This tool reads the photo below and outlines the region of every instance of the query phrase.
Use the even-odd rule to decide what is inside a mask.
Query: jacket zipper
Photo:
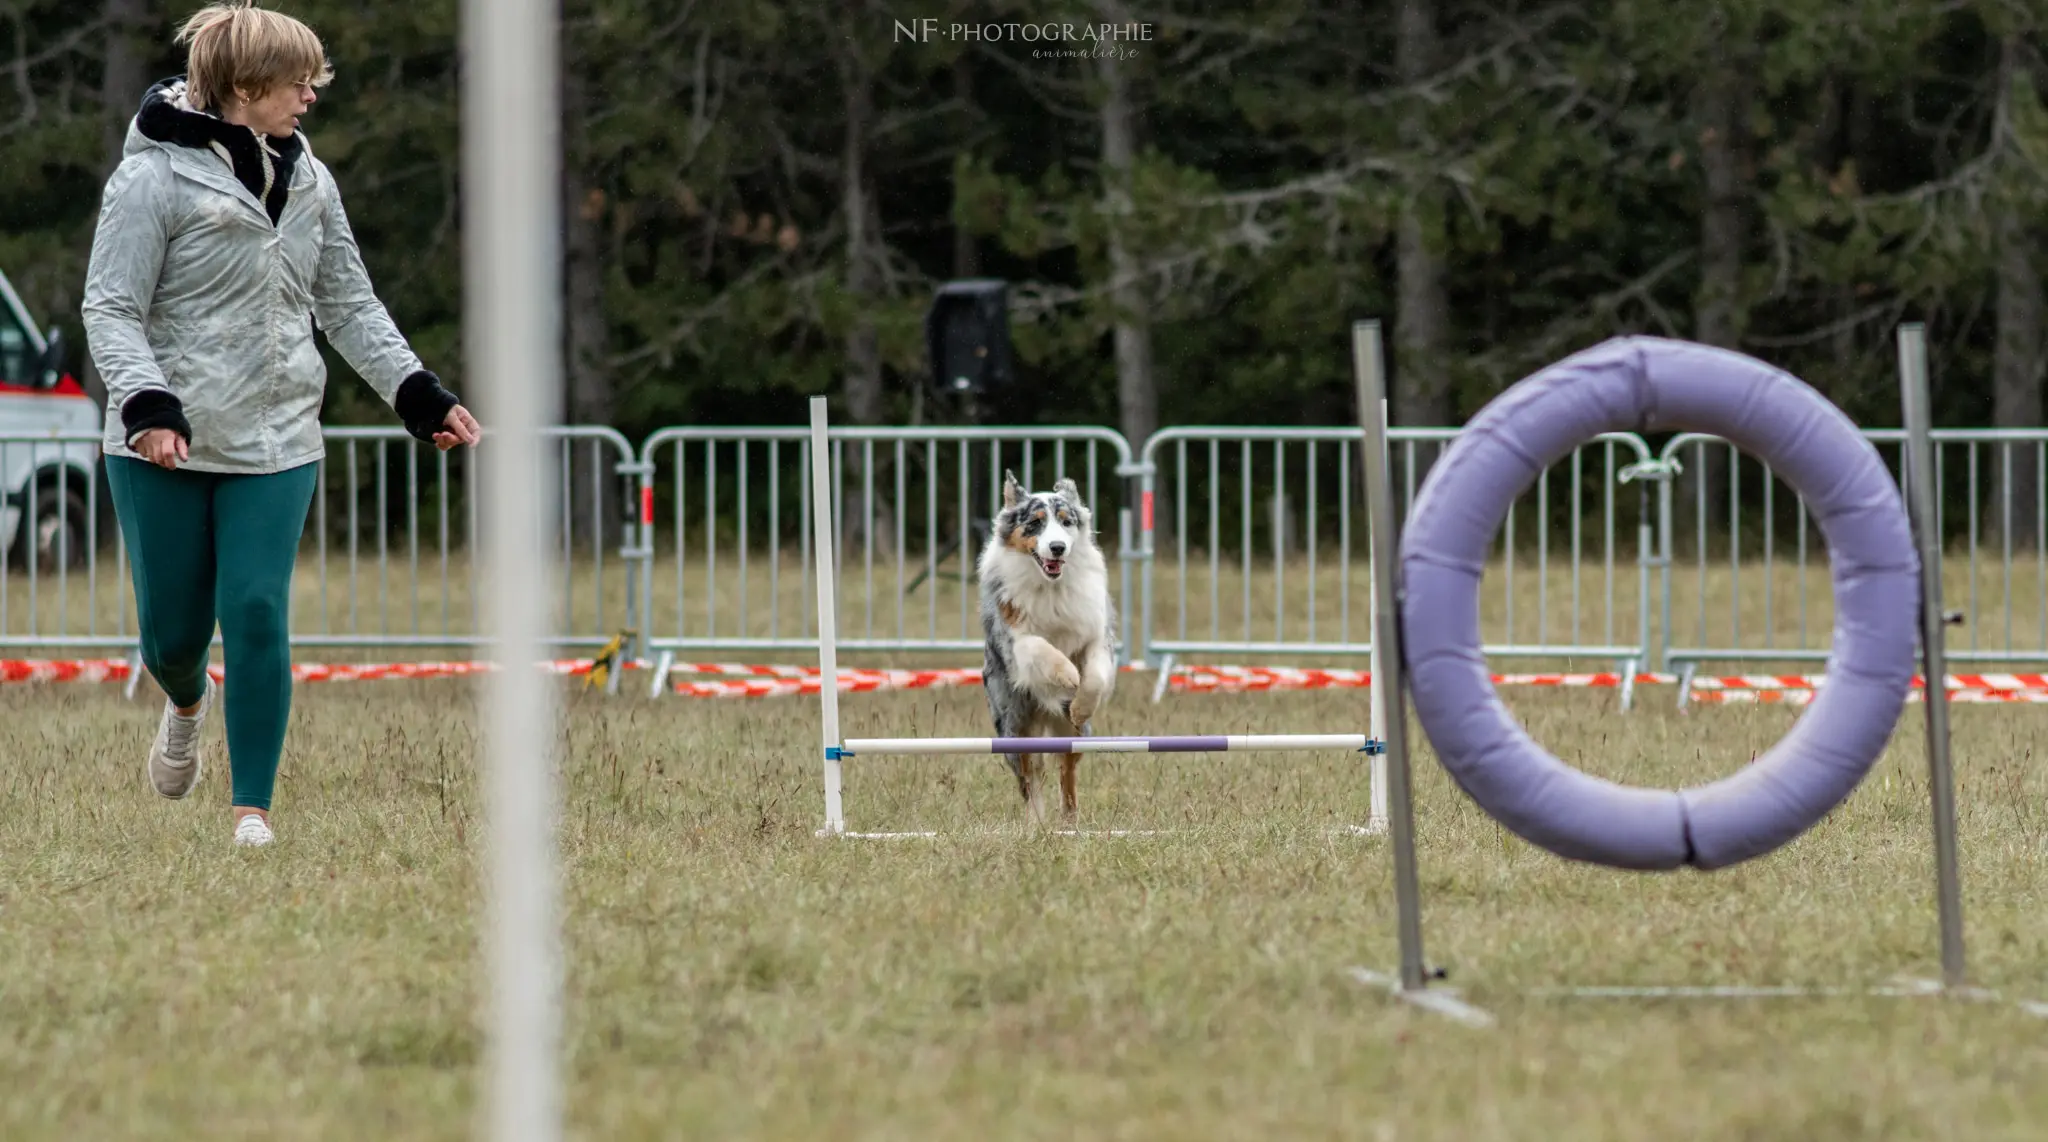
[[[262,412],[258,419],[259,447],[263,448],[272,466],[280,461],[280,439],[272,427],[277,395],[276,378],[282,375],[283,366],[279,353],[277,322],[274,313],[265,318],[267,370],[273,383],[263,385],[261,405]],[[271,159],[282,156],[271,147],[266,136],[252,130],[251,134],[256,139],[264,176],[263,191],[258,197],[259,210],[268,218],[268,197],[275,185],[276,169]],[[280,263],[283,258],[281,217],[273,223],[273,235],[267,277],[273,294],[280,294],[286,289],[280,277]],[[231,152],[218,140],[211,140],[211,147],[227,164],[232,174],[234,164]]]

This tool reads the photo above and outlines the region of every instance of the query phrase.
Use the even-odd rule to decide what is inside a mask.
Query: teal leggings
[[[288,633],[290,594],[297,551],[317,482],[317,463],[265,475],[226,475],[163,468],[124,456],[105,459],[113,499],[132,570],[144,664],[175,705],[188,708],[202,699],[210,648],[217,621],[225,653],[224,712],[235,805],[269,810],[293,694]]]

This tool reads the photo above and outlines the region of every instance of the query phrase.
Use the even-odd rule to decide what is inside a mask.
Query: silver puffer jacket
[[[422,365],[373,291],[331,173],[306,148],[303,134],[265,141],[248,129],[191,109],[181,78],[152,86],[126,136],[125,157],[106,184],[88,269],[82,310],[88,346],[107,386],[106,454],[134,457],[130,444],[149,428],[173,428],[189,441],[189,469],[225,473],[272,473],[320,459],[324,451],[319,419],[327,373],[315,341],[314,323],[417,437],[427,439],[457,401]]]

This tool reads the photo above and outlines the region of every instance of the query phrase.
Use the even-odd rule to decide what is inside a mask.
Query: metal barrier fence
[[[1154,434],[1144,449],[1145,615],[1147,662],[1192,654],[1369,655],[1369,563],[1358,462],[1364,434],[1357,428],[1173,428]],[[1652,615],[1650,570],[1657,565],[1651,485],[1662,472],[1645,441],[1630,433],[1610,433],[1589,442],[1549,469],[1511,506],[1502,530],[1497,564],[1488,573],[1500,585],[1482,594],[1482,631],[1487,654],[1503,657],[1612,659],[1630,676],[1649,653]],[[1457,429],[1393,429],[1389,434],[1399,513],[1405,518],[1430,464],[1457,435]]]
[[[480,490],[465,452],[443,453],[395,428],[329,427],[313,506],[307,520],[292,603],[292,639],[295,646],[330,648],[462,648],[479,646],[477,535]],[[8,479],[0,536],[7,536],[7,558],[0,562],[0,647],[27,651],[132,650],[136,644],[128,563],[100,472],[97,434],[0,436],[0,470]],[[607,542],[632,536],[634,453],[624,436],[607,427],[551,427],[542,438],[559,470],[566,512],[547,526],[559,538],[554,643],[562,648],[600,646],[639,621],[638,553],[629,545],[608,553]]]
[[[982,642],[971,574],[1007,468],[1036,490],[1069,475],[1081,486],[1113,573],[1125,657],[1159,667],[1186,655],[1359,656],[1370,652],[1357,428],[1173,428],[1156,433],[1136,456],[1119,433],[1096,427],[961,428],[841,427],[831,431],[843,649],[886,653],[977,652]],[[1591,441],[1544,472],[1507,514],[1481,597],[1485,651],[1506,658],[1590,659],[1691,673],[1704,662],[1825,661],[1834,613],[1824,546],[1799,497],[1719,438],[1681,433],[1654,450],[1640,436],[1616,432]],[[674,428],[655,433],[638,450],[611,428],[568,426],[549,429],[568,510],[548,525],[558,553],[557,647],[599,647],[622,631],[637,631],[636,656],[666,665],[683,651],[806,652],[815,645],[805,428]],[[295,645],[339,649],[461,648],[478,646],[477,497],[466,452],[441,453],[393,428],[331,428],[292,606]],[[130,651],[136,640],[129,570],[99,464],[97,434],[0,434],[0,649]],[[2048,662],[2048,430],[1945,429],[1934,432],[1946,595],[1968,619],[1951,652],[1964,662]],[[1395,481],[1403,514],[1456,429],[1393,429]],[[1897,473],[1902,431],[1865,430]]]
[[[1824,661],[1831,638],[1833,601],[1824,545],[1803,501],[1762,465],[1716,437],[1682,433],[1664,445],[1660,458],[1695,475],[1663,489],[1659,543],[1665,560],[1661,629],[1670,642],[1661,659],[1689,676],[1703,662]],[[1936,429],[1932,434],[1935,453],[1936,526],[1947,553],[1961,540],[1962,552],[1944,558],[1943,593],[1965,620],[1946,652],[1955,661],[2019,663],[2048,660],[2048,429]],[[1900,479],[1904,432],[1893,428],[1863,431]]]
[[[1094,427],[965,428],[841,427],[830,430],[842,649],[893,652],[978,651],[983,643],[971,572],[1000,501],[1003,473],[1010,470],[1031,490],[1046,490],[1061,476],[1075,479],[1103,542],[1115,528],[1119,542],[1103,554],[1117,565],[1117,601],[1129,647],[1131,532],[1124,483],[1132,474],[1130,450],[1118,432]],[[815,649],[807,429],[745,428],[670,428],[653,434],[641,449],[643,592],[650,618],[639,652],[656,660],[655,688],[680,650],[803,651]]]
[[[394,428],[331,427],[325,430],[327,449],[300,567],[301,595],[294,603],[294,642],[308,647],[475,647],[483,643],[479,619],[479,498],[490,490],[476,485],[477,469],[466,450],[447,454]],[[563,510],[557,519],[542,521],[557,557],[551,647],[599,647],[640,621],[629,517],[636,466],[632,445],[608,426],[553,426],[542,431],[543,446],[552,450]],[[315,590],[305,597],[310,565]]]
[[[115,543],[111,562],[103,557],[115,520],[99,465],[99,434],[47,430],[0,435],[0,646],[111,650],[131,648],[136,642],[125,550]]]

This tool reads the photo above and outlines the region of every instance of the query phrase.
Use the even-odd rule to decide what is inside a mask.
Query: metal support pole
[[[1385,385],[1380,325],[1377,320],[1355,321],[1353,343],[1359,414],[1365,428],[1364,455],[1369,534],[1377,557],[1373,561],[1375,648],[1383,645],[1372,686],[1378,692],[1384,677],[1387,696],[1382,734],[1389,801],[1388,825],[1393,854],[1400,959],[1398,984],[1404,992],[1423,989],[1425,982],[1406,726],[1403,641],[1400,616],[1399,548],[1384,417]]]
[[[1388,704],[1388,692],[1384,667],[1384,646],[1379,636],[1377,570],[1381,552],[1370,533],[1367,538],[1369,566],[1369,628],[1370,714],[1369,731],[1375,741],[1384,741]],[[1383,834],[1388,828],[1387,758],[1383,751],[1371,756],[1369,808],[1366,830],[1369,834]],[[1388,422],[1388,403],[1383,397],[1379,403],[1379,417],[1383,441]]]
[[[1652,631],[1651,567],[1657,560],[1656,522],[1652,510],[1652,493],[1650,487],[1644,486],[1638,489],[1639,520],[1637,529],[1638,561],[1638,638],[1645,651],[1635,660],[1643,665],[1660,662],[1664,644],[1669,640]],[[1633,693],[1631,686],[1623,695],[1623,709],[1628,710],[1632,704]],[[1659,470],[1659,486],[1668,482],[1668,475]]]
[[[652,585],[653,533],[652,502],[654,486],[653,464],[640,459],[636,452],[618,466],[618,472],[626,481],[628,501],[622,518],[623,534],[630,537],[619,552],[626,564],[627,626],[636,633],[622,653],[632,662],[642,664],[647,662],[649,640],[652,635]]]
[[[1139,496],[1140,510],[1139,533],[1141,537],[1143,566],[1141,573],[1140,598],[1141,613],[1138,636],[1142,643],[1137,659],[1150,668],[1163,669],[1151,646],[1155,634],[1154,617],[1156,546],[1154,498],[1156,487],[1156,472],[1150,456],[1141,452],[1142,471],[1139,476]],[[1187,589],[1184,574],[1175,589],[1183,592]],[[1175,518],[1175,528],[1185,528],[1185,521]],[[1138,447],[1143,450],[1148,443],[1140,440]]]
[[[1131,661],[1131,595],[1133,580],[1131,565],[1134,556],[1131,509],[1125,505],[1118,511],[1118,559],[1121,590],[1118,603],[1119,641],[1118,666],[1122,667]]]
[[[1919,556],[1922,591],[1921,623],[1925,721],[1936,870],[1936,888],[1944,986],[1953,989],[1965,985],[1965,956],[1959,876],[1957,825],[1949,732],[1944,617],[1941,595],[1941,537],[1936,532],[1931,435],[1931,413],[1924,326],[1910,322],[1899,329],[1898,340],[1903,413],[1907,437],[1905,464],[1907,505]]]
[[[1663,672],[1670,671],[1669,654],[1674,636],[1672,602],[1674,481],[1673,477],[1677,456],[1674,452],[1657,487],[1657,553],[1660,607],[1658,626],[1658,643],[1653,669]]]

